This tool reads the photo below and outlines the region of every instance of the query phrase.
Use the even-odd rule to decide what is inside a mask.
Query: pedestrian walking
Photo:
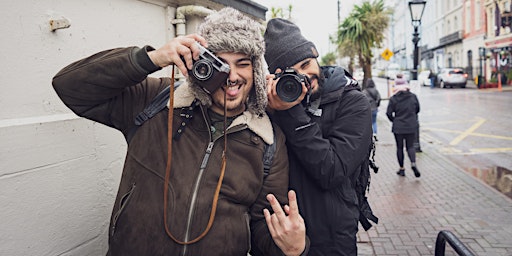
[[[430,80],[430,88],[433,89],[435,88],[435,84],[436,76],[432,70],[430,68],[430,72],[428,77]]]
[[[375,141],[378,141],[377,136],[377,120],[378,108],[380,105],[381,100],[381,96],[375,85],[375,83],[372,78],[368,78],[367,83],[366,81],[366,86],[363,92],[368,99],[369,101],[372,113],[372,123],[373,137]]]
[[[418,114],[420,110],[420,105],[416,95],[410,91],[410,88],[405,80],[401,80],[397,79],[395,82],[395,94],[390,98],[386,113],[387,117],[392,123],[392,131],[394,135],[396,144],[396,153],[399,166],[397,173],[400,176],[405,176],[404,159],[404,142],[409,159],[411,163],[411,167],[416,177],[420,177],[420,173],[416,164],[416,151],[414,146],[415,138],[419,123],[418,122]]]
[[[295,194],[288,190],[288,160],[284,134],[273,126],[266,113],[267,97],[263,64],[264,44],[261,24],[229,7],[208,15],[198,29],[198,33],[174,38],[158,49],[149,46],[120,48],[105,50],[71,64],[60,71],[53,79],[54,89],[65,104],[78,115],[114,128],[122,132],[128,143],[126,159],[110,223],[107,255],[246,255],[253,247],[267,255],[299,255],[307,252],[308,242],[304,222],[299,214]],[[156,78],[148,75],[162,68],[175,65],[187,78],[174,92],[164,109],[153,116],[132,133],[146,106],[167,87],[174,91],[174,80],[168,77]],[[266,176],[263,161],[265,145],[275,144],[274,158]],[[288,201],[289,205],[282,208],[279,203]],[[172,123],[180,125],[172,128]]]

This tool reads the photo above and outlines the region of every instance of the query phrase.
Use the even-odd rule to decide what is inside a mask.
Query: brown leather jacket
[[[167,127],[168,109],[164,109],[141,126],[129,143],[122,176],[112,214],[109,236],[109,255],[247,255],[251,247],[251,240],[266,255],[283,255],[270,236],[263,214],[263,208],[271,209],[265,197],[269,193],[275,194],[280,202],[287,203],[288,179],[288,162],[284,136],[279,129],[274,129],[277,146],[272,166],[267,177],[263,178],[263,158],[264,144],[274,142],[271,122],[267,116],[259,117],[247,112],[235,119],[228,130],[227,163],[214,222],[210,232],[201,240],[191,245],[179,245],[168,237],[164,227],[163,200],[165,170],[167,158]],[[78,115],[101,123],[119,130],[126,136],[134,124],[134,117],[170,82],[169,78],[154,78],[146,76],[158,69],[150,61],[145,49],[131,47],[101,52],[65,67],[53,78],[53,85],[59,96],[68,107]],[[172,234],[181,241],[189,241],[199,236],[206,228],[212,205],[213,197],[221,169],[221,158],[224,142],[223,138],[212,140],[206,108],[200,105],[193,109],[192,116],[179,137],[173,140],[172,160],[167,207],[168,226]],[[173,129],[175,135],[185,117],[180,114],[192,103],[194,97],[190,92],[187,84],[183,84],[175,91]],[[201,166],[209,149],[211,153],[203,169]]]

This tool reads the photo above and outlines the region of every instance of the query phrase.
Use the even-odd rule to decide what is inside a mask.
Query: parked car
[[[430,86],[431,82],[429,77],[430,75],[430,71],[428,70],[423,70],[425,71],[421,71],[418,76],[418,79],[420,86]]]
[[[451,87],[458,86],[462,88],[465,88],[467,83],[467,79],[468,75],[466,74],[462,68],[446,68],[441,70],[437,76],[436,83],[441,88]]]

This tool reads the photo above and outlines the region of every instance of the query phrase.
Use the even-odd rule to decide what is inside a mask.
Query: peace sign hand
[[[304,221],[299,212],[295,191],[291,190],[288,192],[289,206],[285,204],[284,209],[281,207],[279,202],[273,194],[268,194],[267,198],[274,212],[272,215],[267,208],[263,210],[267,225],[274,241],[278,247],[282,250],[285,255],[300,255],[305,250],[306,244],[306,230]]]

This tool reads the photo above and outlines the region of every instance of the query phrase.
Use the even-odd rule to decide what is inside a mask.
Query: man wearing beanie
[[[61,70],[53,79],[53,86],[64,103],[78,115],[117,129],[127,138],[128,148],[124,167],[110,222],[108,255],[233,255],[246,256],[252,246],[266,255],[299,255],[307,253],[309,240],[305,236],[305,225],[298,211],[295,193],[288,190],[288,161],[284,135],[279,128],[274,128],[265,112],[267,101],[263,63],[264,43],[260,24],[230,7],[208,15],[198,29],[198,34],[176,37],[157,50],[149,46],[120,48],[103,51],[73,63]],[[188,78],[174,92],[166,107],[152,116],[135,129],[144,109],[166,87],[175,85],[170,77],[156,78],[147,75],[173,64]],[[212,57],[205,57],[197,43],[211,51],[224,65],[213,77],[203,82],[194,75],[188,73],[199,60]],[[275,144],[274,157],[267,175],[264,170],[263,157],[266,145]],[[280,202],[290,204],[282,209]]]
[[[285,133],[290,165],[290,188],[296,191],[299,209],[306,223],[306,230],[311,242],[309,255],[357,255],[356,235],[358,231],[358,222],[360,215],[355,185],[364,163],[368,166],[369,150],[372,138],[371,109],[368,101],[355,80],[343,68],[330,66],[320,67],[317,61],[318,54],[313,43],[303,37],[299,28],[288,20],[277,18],[269,21],[264,36],[266,47],[265,58],[271,75],[267,76],[269,111],[273,113],[272,118]],[[292,102],[283,101],[277,92],[276,87],[280,81],[272,75],[291,67],[309,78],[310,84],[307,88],[303,82],[302,96]]]

